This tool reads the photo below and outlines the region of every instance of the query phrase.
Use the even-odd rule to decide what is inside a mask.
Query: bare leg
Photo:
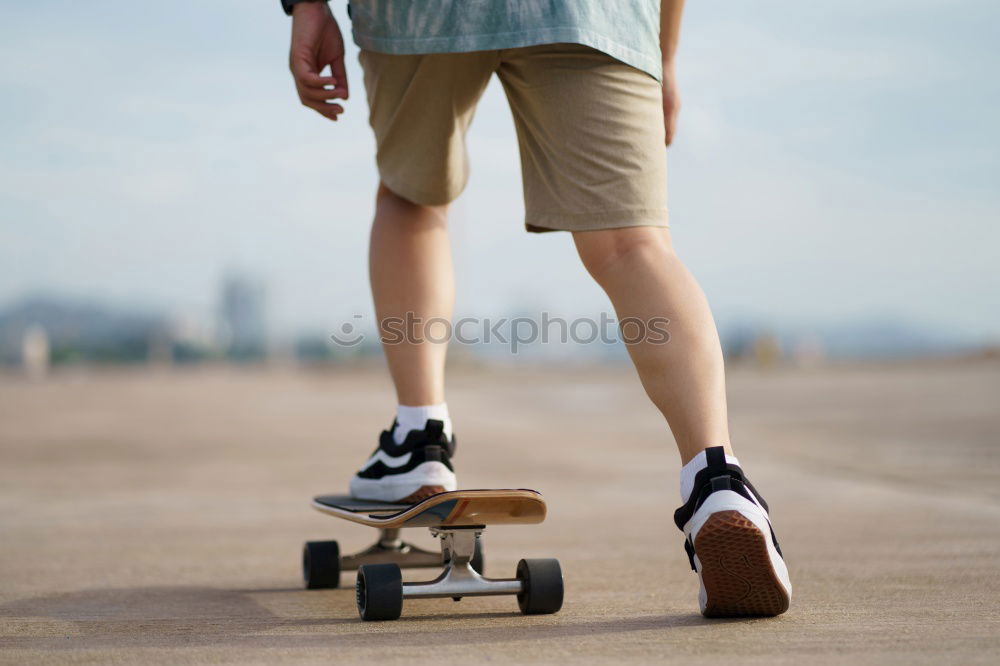
[[[666,419],[674,435],[683,464],[707,447],[724,445],[730,453],[723,360],[717,331],[706,298],[694,278],[675,254],[667,230],[653,227],[628,228],[573,233],[577,249],[587,269],[609,296],[620,321],[633,317],[646,322],[655,317],[669,318],[669,341],[663,345],[645,341],[627,346],[647,394]]]
[[[447,343],[444,324],[452,315],[454,288],[450,247],[447,231],[447,206],[421,206],[402,198],[381,184],[378,190],[376,212],[371,234],[369,265],[372,292],[385,355],[400,405],[415,406],[435,405],[444,402],[444,369]],[[417,495],[426,495],[441,489],[428,488],[428,492],[417,491]]]
[[[383,332],[383,347],[399,403],[413,406],[439,404],[444,401],[444,370],[447,342],[433,343],[425,340],[428,331],[436,339],[443,338],[441,325],[425,330],[424,323],[435,318],[450,320],[454,301],[454,287],[450,246],[447,231],[447,206],[422,206],[402,198],[380,184],[371,236],[369,262],[370,280],[377,318],[380,324],[391,318],[401,322],[417,317],[422,323],[411,330],[416,339],[393,341]],[[395,330],[402,332],[402,324],[395,324]]]

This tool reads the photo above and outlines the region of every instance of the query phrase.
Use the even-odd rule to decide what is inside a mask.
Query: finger
[[[332,76],[322,76],[313,72],[308,71],[300,73],[293,71],[294,76],[297,82],[306,87],[313,88],[323,88],[327,86],[337,86],[338,82],[336,78]]]
[[[678,113],[678,109],[676,105],[673,105],[669,110],[665,109],[664,117],[665,139],[665,145],[670,146],[673,141],[676,133]]]
[[[329,119],[336,121],[339,115],[344,111],[343,107],[337,104],[329,104],[322,102],[303,101],[303,105],[314,110],[321,115]]]
[[[347,99],[346,91],[335,89],[298,87],[300,99],[318,102],[323,102],[334,99]]]
[[[344,93],[341,99],[348,100],[349,92],[348,82],[343,55],[342,55],[330,61],[330,65],[332,78],[337,79],[336,88]]]

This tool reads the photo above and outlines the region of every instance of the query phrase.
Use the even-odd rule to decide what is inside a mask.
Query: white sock
[[[680,483],[681,499],[682,503],[686,503],[691,495],[697,473],[707,467],[706,452],[703,450],[686,464],[682,468],[680,472]],[[725,456],[727,464],[739,465],[738,459],[734,456],[727,454]]]
[[[401,444],[405,439],[408,433],[413,430],[423,430],[428,419],[441,420],[444,424],[444,433],[446,437],[450,438],[452,434],[452,424],[446,402],[437,405],[421,406],[412,406],[398,405],[396,418],[397,424],[393,432],[393,438],[396,444]]]

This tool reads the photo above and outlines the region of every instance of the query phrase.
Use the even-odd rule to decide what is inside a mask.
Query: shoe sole
[[[712,514],[698,532],[694,545],[701,568],[701,576],[707,599],[703,614],[707,617],[774,616],[785,612],[789,606],[789,596],[773,569],[768,550],[766,537],[756,525],[738,511],[728,510]]]

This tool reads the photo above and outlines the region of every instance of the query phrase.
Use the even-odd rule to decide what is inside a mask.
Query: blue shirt
[[[349,6],[355,43],[363,49],[392,54],[447,53],[505,49],[555,43],[577,43],[597,49],[658,79],[662,76],[659,35],[660,0],[350,0]]]

